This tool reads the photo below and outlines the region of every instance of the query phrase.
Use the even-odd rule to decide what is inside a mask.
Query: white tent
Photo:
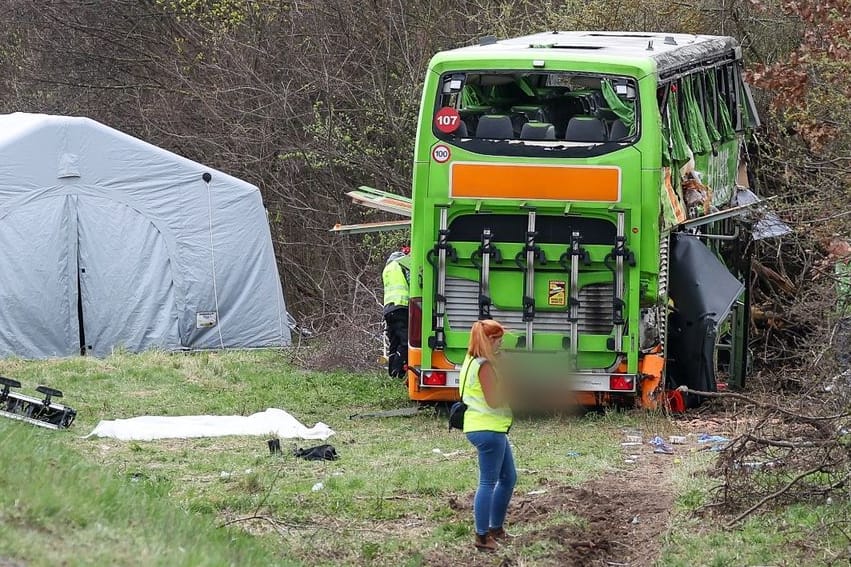
[[[183,349],[283,346],[291,343],[285,304],[273,250],[267,218],[259,190],[252,185],[149,144],[86,118],[17,113],[0,116],[0,355],[37,358],[85,353],[102,356],[119,347],[134,353],[148,348]]]

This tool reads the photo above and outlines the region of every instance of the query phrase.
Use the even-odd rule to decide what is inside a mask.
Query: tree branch
[[[799,481],[808,476],[816,473],[822,470],[823,466],[821,463],[819,466],[808,470],[800,474],[794,478],[785,486],[779,490],[765,497],[725,525],[729,529],[737,523],[771,500],[776,498],[786,492]]]

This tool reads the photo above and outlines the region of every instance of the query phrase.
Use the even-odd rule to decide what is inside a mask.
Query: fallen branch
[[[768,280],[773,282],[779,286],[784,291],[790,294],[795,291],[795,285],[786,275],[781,274],[757,261],[755,258],[752,262],[752,266],[755,271]]]
[[[264,521],[272,525],[273,528],[281,535],[287,535],[283,527],[297,529],[307,527],[294,524],[289,524],[266,515],[261,515],[255,514],[250,516],[237,518],[225,522],[220,525],[220,528],[239,523],[255,520],[259,520]]]
[[[795,442],[779,440],[775,440],[762,438],[747,433],[742,436],[759,444],[776,447],[787,448],[809,448],[818,447],[833,446],[837,444],[837,440],[832,440],[817,442],[804,441],[800,442]]]
[[[697,395],[702,397],[739,399],[759,407],[771,409],[788,416],[806,422],[814,422],[827,421],[851,417],[851,412],[842,413],[829,416],[808,416],[797,414],[773,404],[762,402],[742,394],[735,392],[709,392],[693,390],[685,386],[679,386],[676,390],[684,393]]]
[[[800,480],[808,476],[819,472],[823,469],[823,465],[821,463],[819,466],[804,472],[794,478],[785,486],[779,490],[765,497],[751,507],[729,522],[725,525],[728,529],[733,527],[737,523],[748,516],[769,501],[778,497],[786,492]]]

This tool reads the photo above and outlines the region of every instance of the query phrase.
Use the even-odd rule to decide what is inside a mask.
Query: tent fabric
[[[0,266],[0,356],[39,358],[87,353],[102,357],[117,348],[133,352],[156,348],[172,350],[285,346],[291,343],[285,304],[265,210],[257,187],[85,118],[18,113],[0,116]]]
[[[319,421],[309,429],[286,411],[276,408],[268,408],[267,410],[247,416],[142,416],[128,419],[102,420],[87,437],[107,437],[127,441],[132,440],[149,441],[157,439],[180,439],[237,435],[249,435],[253,436],[268,435],[282,438],[325,439],[336,433],[327,425]]]

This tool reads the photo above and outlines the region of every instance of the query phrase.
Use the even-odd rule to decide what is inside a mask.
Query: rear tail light
[[[447,374],[445,371],[433,370],[428,370],[423,372],[422,381],[423,385],[436,386],[445,386],[447,382]]]
[[[409,299],[409,310],[408,337],[410,346],[416,348],[421,348],[422,342],[422,297],[415,297]]]
[[[634,379],[632,376],[618,375],[611,375],[610,378],[610,384],[609,386],[610,390],[629,391],[633,390],[634,383]]]

